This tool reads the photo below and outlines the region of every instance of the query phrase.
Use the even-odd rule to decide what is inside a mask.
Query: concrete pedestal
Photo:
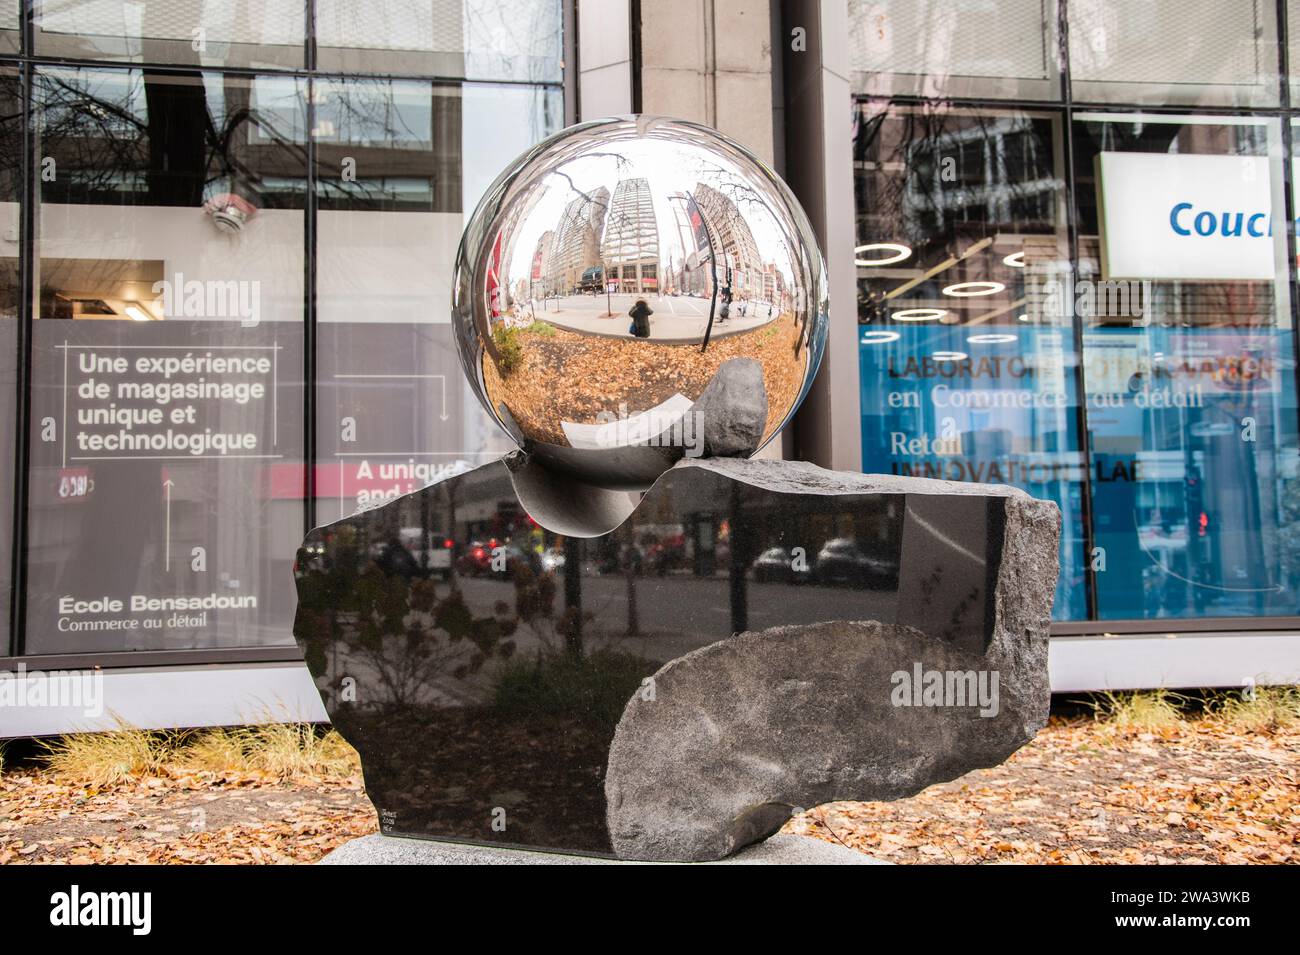
[[[324,865],[629,865],[656,863],[636,863],[602,858],[389,836],[374,834],[355,839],[337,848],[318,863]],[[700,864],[731,865],[797,864],[828,865],[891,865],[849,848],[806,836],[778,834],[725,859]]]

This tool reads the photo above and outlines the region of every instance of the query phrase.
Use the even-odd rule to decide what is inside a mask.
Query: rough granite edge
[[[1055,503],[1034,498],[1022,492],[1006,499],[1003,553],[994,594],[996,601],[993,632],[986,654],[999,669],[1005,671],[1004,684],[1039,690],[1035,708],[1041,716],[1024,728],[1030,738],[1046,725],[1050,702],[1050,680],[1031,678],[1033,674],[1047,673],[1051,614],[1059,573],[1060,509]]]
[[[1059,572],[1058,552],[1061,517],[1057,504],[1032,497],[1023,490],[1005,485],[982,485],[909,477],[833,471],[802,462],[711,459],[690,459],[677,463],[678,468],[699,467],[723,477],[779,494],[906,494],[980,496],[1004,500],[1003,545],[993,596],[996,600],[992,632],[982,658],[1002,675],[1004,690],[1021,699],[1014,709],[1021,717],[1022,739],[1006,755],[1028,742],[1046,725],[1050,702],[1050,684],[1046,676],[1051,609]],[[733,648],[746,638],[780,639],[786,630],[808,629],[776,627],[737,635],[667,661],[655,676],[660,679],[685,662],[716,652],[725,643]],[[611,765],[623,737],[630,710],[636,709],[636,694],[625,705],[610,751]],[[937,771],[924,786],[954,779],[977,766],[968,764],[951,772]],[[608,809],[613,832],[615,810],[612,802]],[[606,793],[609,799],[611,778],[607,768]],[[928,638],[918,633],[922,644]]]
[[[723,477],[777,493],[826,494],[912,493],[947,496],[951,495],[1019,498],[1029,501],[1038,501],[1021,489],[1007,485],[981,484],[908,476],[836,471],[803,461],[723,458],[686,458],[674,465],[675,469],[698,468],[714,472]]]
[[[747,801],[752,807],[801,806],[805,808],[845,800],[890,801],[915,795],[928,787],[956,779],[976,769],[998,765],[1029,741],[1045,723],[1049,694],[1045,658],[1039,675],[1006,680],[1001,687],[1001,711],[1018,714],[1019,723],[988,723],[992,736],[984,738],[978,758],[970,749],[941,748],[935,753],[922,780],[881,778],[868,785],[868,792],[835,776],[803,779],[796,795],[783,786],[748,793]],[[605,783],[608,825],[616,854],[627,859],[693,861],[724,857],[738,846],[761,844],[762,832],[740,835],[734,828],[727,834],[713,833],[724,842],[684,835],[698,824],[684,816],[682,828],[654,829],[629,838],[628,819],[635,820],[632,829],[641,830],[646,809],[665,809],[675,798],[667,789],[662,800],[639,804],[629,817],[623,788],[629,767],[644,766],[645,759],[670,760],[675,758],[653,742],[646,743],[646,733],[656,725],[640,718],[646,703],[635,693],[627,704],[610,747]],[[903,638],[909,647],[930,645],[949,654],[946,665],[956,670],[993,669],[1005,672],[1009,666],[1033,666],[989,650],[982,654],[932,640],[916,628],[873,621],[830,621],[813,624],[786,625],[741,633],[694,650],[665,662],[652,678],[658,687],[671,687],[675,671],[704,663],[721,677],[734,671],[739,660],[767,658],[788,649],[781,644],[817,642],[844,629],[856,640],[864,638],[887,655],[891,649],[875,644]],[[779,819],[753,820],[759,830],[775,831],[788,817],[788,811]],[[735,740],[723,745],[730,751]]]

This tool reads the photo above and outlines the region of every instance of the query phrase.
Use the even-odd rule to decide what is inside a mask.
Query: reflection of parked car
[[[465,552],[458,560],[458,569],[462,574],[477,575],[491,571],[491,545],[487,542],[475,540],[470,542]]]
[[[411,552],[425,576],[438,576],[447,581],[451,576],[454,541],[450,538],[415,527],[401,528],[399,533],[403,543]]]
[[[897,587],[898,564],[896,559],[871,555],[853,538],[836,538],[828,541],[817,554],[814,572],[817,582],[823,584],[842,584],[882,589]]]
[[[790,550],[779,546],[766,549],[756,558],[752,565],[753,579],[757,582],[801,583],[807,580],[809,575],[806,561],[801,561],[797,568]]]
[[[329,567],[325,543],[318,542],[313,544],[305,545],[300,549],[293,565],[293,571],[295,579],[301,579],[311,573],[324,573]]]
[[[676,535],[665,540],[655,542],[648,547],[646,554],[646,558],[650,571],[660,576],[664,576],[670,571],[685,567],[686,561],[685,545],[684,538],[680,535]]]

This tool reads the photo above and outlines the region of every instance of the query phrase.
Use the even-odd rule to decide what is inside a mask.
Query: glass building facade
[[[664,7],[616,0],[0,0],[0,454],[13,464],[0,469],[0,667],[187,667],[210,663],[298,665],[292,636],[294,553],[305,531],[491,459],[511,446],[464,386],[449,327],[450,276],[463,224],[503,164],[568,121],[644,110],[708,123],[746,144],[790,180],[823,239],[833,281],[855,275],[832,295],[832,342],[813,394],[790,431],[786,452],[832,467],[1017,486],[1060,505],[1063,525],[1054,633],[1075,662],[1125,642],[1085,639],[1098,634],[1210,634],[1300,637],[1300,411],[1297,407],[1296,159],[1300,0],[856,0],[770,3],[762,29],[735,30],[719,55]],[[657,291],[662,278],[633,235],[622,235],[608,279],[629,295]],[[1064,687],[1155,685],[1167,679],[1164,661],[1130,677],[1148,642],[1119,664],[1105,660]],[[1200,645],[1169,640],[1161,652],[1204,661],[1180,686],[1239,680],[1265,668],[1252,658],[1241,674]],[[773,55],[815,11],[832,27],[802,50]],[[681,43],[642,43],[642,23],[658,38],[670,22]],[[740,5],[720,1],[710,9],[725,21]]]
[[[0,636],[9,656],[74,663],[130,652],[132,661],[292,659],[293,555],[306,530],[500,454],[505,445],[465,389],[449,331],[450,278],[462,226],[485,188],[511,158],[565,123],[560,0],[233,0],[225,3],[10,0],[0,18],[0,452],[17,465],[0,469],[0,578],[9,583]]]
[[[1296,387],[1295,101],[1294,60],[1300,3],[1256,0],[1219,4],[1158,0],[999,0],[995,3],[949,3],[938,0],[852,0],[849,4],[862,461],[864,471],[1011,484],[1058,503],[1062,512],[1061,573],[1054,613],[1062,632],[1292,628],[1300,611],[1300,485]]]

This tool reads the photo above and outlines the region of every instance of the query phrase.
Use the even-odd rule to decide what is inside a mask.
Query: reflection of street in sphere
[[[584,123],[561,132],[521,156],[491,185],[467,227],[457,263],[453,308],[457,344],[466,375],[484,406],[536,462],[600,487],[645,488],[682,456],[747,456],[772,439],[793,414],[815,375],[825,340],[827,317],[826,269],[807,219],[788,187],[766,166],[714,130],[682,121],[644,116]]]

